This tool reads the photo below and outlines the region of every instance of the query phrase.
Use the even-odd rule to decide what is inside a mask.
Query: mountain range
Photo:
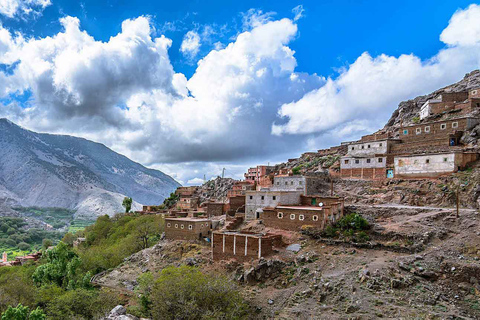
[[[138,209],[141,204],[148,205],[160,204],[173,191],[181,184],[160,171],[147,168],[108,148],[104,145],[81,138],[71,136],[37,133],[25,129],[5,119],[0,119],[0,211],[7,211],[14,206],[58,207],[76,210],[75,218],[91,219],[104,214],[112,215],[123,210],[122,203],[124,196],[132,197],[134,201],[133,209]]]

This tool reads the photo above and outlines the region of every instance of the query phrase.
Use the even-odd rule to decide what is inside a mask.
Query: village
[[[399,179],[434,179],[464,170],[478,159],[478,150],[462,140],[462,135],[480,123],[480,88],[459,92],[443,92],[434,98],[421,102],[419,115],[411,123],[384,129],[355,141],[344,142],[339,146],[307,153],[301,156],[335,156],[335,162],[326,168],[320,164],[314,174],[303,169],[261,165],[248,169],[242,181],[236,181],[227,192],[225,200],[205,198],[200,186],[180,187],[175,191],[178,201],[172,208],[166,209],[161,206],[144,206],[140,214],[162,214],[165,218],[165,238],[171,240],[208,241],[211,246],[212,259],[216,261],[234,259],[241,262],[250,261],[271,255],[288,245],[282,238],[283,231],[300,232],[310,227],[320,231],[333,224],[345,215],[345,199],[334,194],[333,181],[346,180],[385,181]],[[288,159],[291,163],[297,159]]]

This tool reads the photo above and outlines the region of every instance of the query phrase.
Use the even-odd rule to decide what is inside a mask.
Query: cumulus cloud
[[[189,58],[193,59],[198,53],[201,45],[200,37],[198,33],[195,31],[191,30],[186,33],[181,44],[180,50],[183,54]]]
[[[446,46],[430,59],[423,60],[412,54],[395,57],[386,55],[373,56],[366,52],[339,72],[338,77],[326,79],[318,75],[297,72],[295,54],[289,45],[298,35],[298,27],[293,19],[273,20],[273,14],[252,10],[244,16],[244,31],[224,46],[219,46],[198,61],[194,75],[189,78],[173,69],[167,52],[172,42],[163,36],[154,38],[150,20],[144,17],[123,21],[121,32],[103,43],[82,30],[78,18],[66,17],[60,20],[64,30],[50,37],[29,40],[0,27],[0,63],[9,66],[10,72],[0,72],[0,98],[25,93],[32,94],[28,105],[22,107],[17,104],[0,106],[0,114],[31,129],[51,132],[72,134],[99,141],[141,163],[155,166],[185,183],[197,182],[205,173],[208,179],[220,174],[222,167],[239,179],[245,167],[261,161],[274,163],[310,149],[326,147],[371,131],[383,125],[401,100],[436,89],[459,79],[467,72],[480,66],[480,37],[472,33],[475,40],[451,41],[452,31],[479,19],[476,5],[455,13],[441,37]],[[301,17],[302,11],[299,7],[296,11]]]
[[[297,21],[303,17],[305,9],[304,11],[303,5],[298,5],[292,9],[292,13],[294,13],[294,17],[293,21]]]
[[[448,46],[429,59],[424,61],[412,54],[395,57],[382,54],[373,58],[368,52],[363,53],[355,62],[341,70],[339,75],[336,79],[329,78],[324,86],[308,93],[300,100],[282,105],[277,114],[285,121],[282,123],[275,123],[272,127],[272,133],[277,135],[288,134],[296,134],[321,133],[343,124],[364,119],[376,123],[381,123],[386,120],[399,101],[432,91],[443,86],[459,80],[464,74],[480,66],[480,32],[474,30],[480,30],[476,21],[480,21],[480,11],[478,6],[472,5],[468,9],[457,11],[453,16],[447,28],[442,32],[441,39]],[[458,36],[471,27],[473,31],[468,31],[468,37]]]
[[[43,10],[51,4],[51,0],[0,0],[0,14],[4,15],[10,18],[14,18],[16,16],[35,14],[36,15],[40,14]]]

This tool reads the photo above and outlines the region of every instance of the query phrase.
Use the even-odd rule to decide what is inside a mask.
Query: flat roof
[[[480,118],[471,116],[467,116],[465,117],[460,117],[449,119],[434,121],[426,122],[424,123],[412,124],[404,126],[400,126],[399,129],[401,128],[405,128],[419,126],[427,125],[436,123],[440,123],[444,122],[460,120],[465,119],[475,119],[480,120]]]
[[[321,206],[323,207],[317,206],[278,206],[275,208],[280,209],[285,209],[302,210],[306,210],[321,211],[326,208],[331,208],[331,206]]]
[[[204,218],[200,218],[182,217],[171,217],[173,218],[166,217],[165,220],[183,221],[190,222],[211,222],[211,219]]]

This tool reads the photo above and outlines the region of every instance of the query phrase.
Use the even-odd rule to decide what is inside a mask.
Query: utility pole
[[[203,178],[205,184],[206,182],[206,174],[204,174],[204,180]]]
[[[222,174],[222,180],[224,178],[224,174],[226,169],[224,168],[223,167]]]

